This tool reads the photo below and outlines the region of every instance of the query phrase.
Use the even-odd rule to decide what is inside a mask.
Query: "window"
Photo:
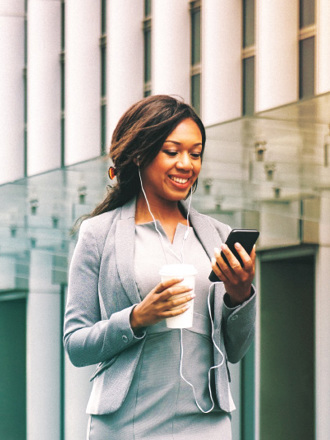
[[[190,3],[191,25],[191,104],[199,115],[201,112],[201,1],[193,1]]]
[[[243,10],[243,24],[242,59],[242,115],[251,115],[254,113],[255,101],[254,97],[255,85],[255,0],[243,0],[242,6]]]
[[[151,32],[151,0],[145,0],[144,5],[144,19],[143,23],[144,43],[144,97],[151,95],[151,40],[152,37]]]
[[[254,89],[255,83],[254,79],[255,69],[255,56],[251,56],[249,57],[243,58],[242,62],[243,62],[242,66],[243,74],[242,73],[243,81],[243,101],[242,103],[243,115],[252,115],[254,112]]]
[[[107,149],[106,130],[107,103],[106,94],[106,69],[106,51],[107,45],[106,22],[106,0],[101,0],[101,35],[100,39],[101,63],[101,106],[100,110],[101,130],[101,153],[102,155],[106,154]]]
[[[300,0],[299,4],[300,8],[299,13],[299,24],[300,28],[299,33],[299,98],[301,99],[313,96],[315,93],[315,43],[316,37],[315,14],[315,0]]]
[[[315,24],[315,0],[300,0],[299,3],[299,25],[300,29],[307,27],[307,26]]]

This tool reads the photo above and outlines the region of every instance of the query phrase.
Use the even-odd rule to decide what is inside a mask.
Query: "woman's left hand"
[[[232,306],[236,306],[247,300],[250,296],[252,283],[255,273],[255,264],[256,254],[254,246],[250,256],[239,243],[235,243],[235,247],[244,264],[243,268],[240,263],[230,250],[226,244],[221,245],[221,249],[229,263],[229,267],[222,257],[219,250],[215,248],[215,258],[212,259],[212,268],[214,272],[221,281],[223,281],[226,291],[229,295]]]

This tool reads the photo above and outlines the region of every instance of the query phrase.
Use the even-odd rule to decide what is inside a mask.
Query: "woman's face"
[[[166,201],[178,201],[186,198],[192,186],[198,177],[201,167],[202,139],[202,135],[198,126],[192,119],[188,118],[179,123],[166,139],[161,149],[153,161],[145,168],[141,170],[141,174],[144,188],[146,192],[149,202]]]

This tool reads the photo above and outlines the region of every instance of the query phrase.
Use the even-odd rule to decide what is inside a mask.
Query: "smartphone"
[[[259,236],[259,231],[254,229],[233,229],[230,233],[226,241],[226,244],[231,251],[239,261],[242,267],[245,267],[237,251],[233,245],[237,242],[241,244],[248,254],[250,254]],[[219,281],[219,279],[213,271],[212,271],[208,279],[213,282]],[[223,252],[220,253],[222,257],[229,267],[228,261]]]

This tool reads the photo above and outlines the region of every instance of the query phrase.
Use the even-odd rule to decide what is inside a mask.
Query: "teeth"
[[[176,182],[182,184],[186,183],[189,179],[180,178],[174,177],[172,175],[171,179]]]

